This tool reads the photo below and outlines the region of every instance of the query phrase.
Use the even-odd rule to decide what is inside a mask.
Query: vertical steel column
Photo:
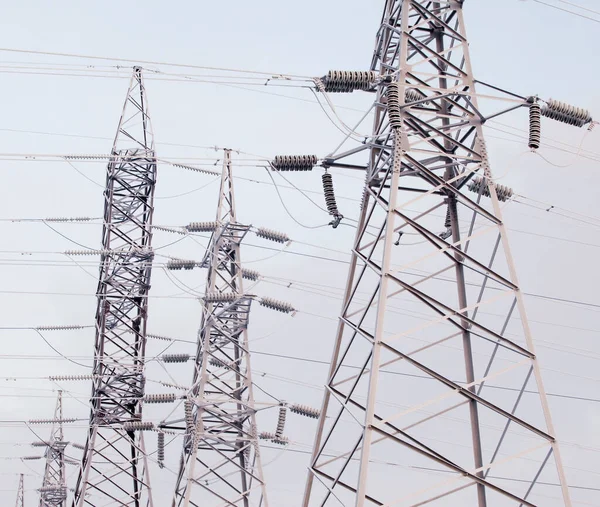
[[[142,432],[131,428],[131,423],[140,422],[145,381],[144,375],[148,298],[153,252],[151,248],[153,203],[157,167],[153,136],[141,67],[136,67],[133,72],[107,169],[102,246],[98,295],[91,404],[90,427],[75,491],[73,506],[153,506],[148,475],[147,459]]]
[[[193,423],[188,426],[173,502],[174,507],[197,505],[259,506],[268,507],[257,436],[250,358],[248,344],[247,327],[252,296],[244,294],[240,256],[240,245],[250,226],[237,223],[231,164],[231,150],[225,150],[223,169],[217,211],[217,224],[203,265],[208,268],[207,281],[192,386],[187,400],[191,405]]]

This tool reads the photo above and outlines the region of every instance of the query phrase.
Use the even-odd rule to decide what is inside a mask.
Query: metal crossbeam
[[[244,293],[240,260],[240,245],[249,227],[237,223],[232,175],[230,150],[225,150],[225,154],[217,212],[217,228],[214,232],[203,266],[208,268],[207,281],[192,384],[187,400],[191,405],[191,419],[188,424],[173,503],[174,507],[209,505],[267,507],[267,499],[257,438],[253,390],[247,332],[249,313],[253,296]]]
[[[65,449],[68,443],[64,441],[63,423],[62,391],[59,391],[54,416],[55,422],[53,426],[49,440],[46,443],[46,449],[45,454],[46,462],[42,486],[39,490],[40,496],[39,507],[65,507],[67,500],[67,491],[65,469]]]
[[[148,297],[153,252],[151,247],[153,203],[157,167],[153,136],[141,68],[135,67],[133,73],[107,170],[99,284],[97,289],[96,336],[94,351],[93,382],[91,401],[90,427],[75,491],[73,506],[152,506],[152,502],[144,440],[141,432],[124,428],[124,424],[141,420],[142,400],[144,392],[144,369]]]
[[[482,127],[486,118],[526,105],[526,99],[510,96],[511,105],[503,111],[487,114],[475,90],[461,1],[387,0],[371,66],[379,77],[375,87],[373,132],[362,147],[369,152],[365,190],[337,335],[302,506],[425,505],[434,502],[445,505],[533,505],[534,486],[542,470],[561,484],[564,506],[571,503],[555,434],[504,224],[497,189],[491,173]],[[517,399],[484,388],[493,377],[495,385],[519,386]],[[466,195],[467,184],[477,173],[485,178],[485,193]],[[361,150],[349,150],[328,159],[343,167],[347,158],[355,159]],[[529,479],[526,485],[493,479],[497,474]],[[525,385],[530,382],[536,395],[520,404]],[[401,317],[391,309],[401,304],[404,311]]]

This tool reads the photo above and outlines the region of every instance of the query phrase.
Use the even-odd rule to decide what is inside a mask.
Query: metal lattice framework
[[[144,392],[144,363],[148,298],[153,253],[151,249],[153,202],[157,168],[153,136],[141,68],[135,67],[133,73],[107,170],[102,247],[96,318],[96,340],[94,350],[93,385],[91,400],[90,428],[83,455],[82,467],[77,482],[73,506],[152,506],[146,454],[142,433],[126,425],[141,420],[141,402]]]
[[[303,505],[307,506],[440,505],[537,505],[530,497],[539,478],[561,484],[561,505],[571,505],[557,442],[502,216],[500,200],[506,198],[493,180],[481,126],[491,115],[483,114],[475,90],[461,1],[387,0],[370,70],[376,73],[373,135],[363,146],[329,157],[327,164],[354,167],[343,159],[365,150],[369,152],[366,186],[337,335]],[[503,97],[513,104],[493,116],[529,104],[524,98],[514,95]],[[467,186],[477,174],[484,178],[478,195],[468,193]]]
[[[65,449],[68,444],[64,439],[63,426],[62,422],[63,418],[62,391],[59,391],[54,416],[54,423],[49,440],[45,442],[46,446],[45,456],[46,460],[45,468],[42,486],[39,490],[40,496],[39,507],[65,507],[67,499],[67,491],[65,469]]]
[[[25,507],[24,500],[24,475],[20,474],[18,489],[15,507]]]
[[[190,412],[173,503],[177,507],[218,505],[267,507],[267,501],[257,437],[247,329],[252,296],[244,293],[240,260],[240,245],[250,226],[237,223],[232,174],[230,149],[225,151],[217,214],[217,223],[203,266],[208,268],[207,282],[192,385],[187,401]]]

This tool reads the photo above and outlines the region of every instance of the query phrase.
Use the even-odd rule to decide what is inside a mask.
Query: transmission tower
[[[268,506],[257,437],[254,402],[247,329],[252,296],[244,293],[242,277],[247,274],[250,279],[254,279],[253,273],[242,270],[240,263],[240,244],[251,227],[237,223],[231,163],[231,150],[225,150],[223,168],[215,223],[195,224],[194,230],[213,230],[211,241],[202,265],[208,268],[206,291],[203,301],[202,321],[198,336],[198,346],[190,395],[185,402],[186,436],[172,505],[178,507],[193,505]]]
[[[65,507],[67,498],[67,491],[65,469],[65,449],[68,444],[64,439],[63,428],[63,422],[62,391],[59,390],[54,415],[54,422],[49,440],[41,443],[46,447],[45,457],[46,461],[42,487],[39,489],[40,495],[39,507]]]
[[[536,97],[523,97],[477,81],[487,94],[502,98],[502,110],[484,115],[482,107],[493,102],[475,91],[461,1],[386,0],[370,71],[332,71],[316,84],[321,93],[363,90],[375,94],[373,134],[360,146],[325,158],[324,167],[361,168],[349,159],[367,150],[366,183],[340,319],[302,506],[445,505],[536,505],[530,496],[536,482],[554,481],[562,493],[561,505],[571,506],[564,471],[502,216],[501,203],[510,199],[512,190],[493,181],[482,128],[485,120],[521,107],[530,107],[530,148],[539,147],[540,115],[581,127],[592,120],[588,112],[550,100],[541,111]]]
[[[19,483],[15,507],[25,507],[24,500],[24,475],[20,473]]]
[[[153,254],[151,247],[153,200],[156,177],[156,161],[153,136],[141,68],[136,67],[133,72],[107,169],[101,261],[96,318],[96,338],[94,350],[90,426],[74,497],[73,506],[151,506],[152,502],[144,440],[141,431],[141,402],[144,392],[144,368],[148,295]]]

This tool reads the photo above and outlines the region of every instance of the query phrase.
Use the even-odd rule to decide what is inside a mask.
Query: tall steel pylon
[[[157,167],[153,136],[141,68],[136,67],[133,72],[107,169],[101,258],[96,323],[90,426],[74,497],[73,506],[151,506],[152,502],[144,440],[139,428],[144,390],[144,368],[148,298],[153,252],[151,248],[153,201]]]
[[[231,151],[225,149],[216,220],[210,244],[203,265],[208,268],[206,291],[203,301],[202,321],[198,336],[198,345],[192,385],[186,405],[186,417],[187,429],[173,503],[174,507],[208,505],[267,507],[267,499],[258,444],[247,330],[250,308],[253,297],[244,293],[240,255],[240,245],[250,227],[237,222],[231,163]]]
[[[19,482],[15,507],[25,507],[24,498],[24,474],[20,474]]]
[[[365,149],[369,152],[366,185],[339,325],[302,506],[445,505],[537,505],[529,498],[538,479],[560,484],[560,505],[571,505],[558,446],[499,204],[510,197],[510,190],[493,182],[482,127],[488,117],[481,111],[472,71],[461,1],[387,0],[369,73],[332,73],[321,84],[321,91],[371,90],[375,93],[373,134],[362,147],[332,156],[324,162],[331,166],[353,167],[338,161]],[[533,99],[507,94],[508,105],[504,112],[536,103]],[[468,186],[479,195],[467,194]]]
[[[42,485],[39,490],[40,496],[39,507],[65,507],[67,500],[67,491],[65,469],[65,449],[68,444],[64,439],[63,426],[63,414],[62,391],[59,390],[54,415],[54,421],[49,440],[44,443],[46,448],[45,455],[46,461],[44,475]]]

